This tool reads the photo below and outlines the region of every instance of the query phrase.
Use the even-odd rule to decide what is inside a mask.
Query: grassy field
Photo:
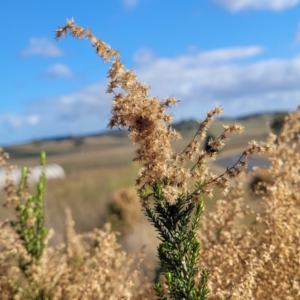
[[[107,206],[112,196],[113,192],[121,188],[133,186],[138,173],[139,166],[131,160],[134,158],[134,147],[127,137],[102,136],[86,137],[83,144],[76,147],[73,140],[53,141],[42,142],[37,145],[33,143],[4,148],[10,153],[12,165],[22,166],[34,166],[39,164],[39,152],[44,149],[48,155],[47,164],[55,163],[61,165],[66,173],[66,180],[52,180],[47,183],[45,202],[46,222],[47,226],[53,228],[57,234],[54,241],[63,237],[65,214],[65,208],[71,208],[78,232],[88,231],[97,226],[102,226],[108,219]],[[267,117],[258,117],[241,121],[240,123],[245,126],[245,132],[240,135],[233,135],[219,155],[220,158],[241,153],[249,141],[254,139],[259,141],[267,139]],[[180,152],[194,135],[194,130],[182,131],[183,138],[174,144],[175,149]],[[222,124],[230,124],[235,121],[221,120],[216,120],[209,131],[216,137],[222,132]],[[12,214],[7,209],[1,208],[0,213],[1,221]],[[224,169],[212,163],[211,168],[213,172],[220,173]],[[212,208],[214,201],[209,200],[206,205],[208,209]],[[1,194],[2,200],[5,195]],[[217,192],[215,198],[219,197]]]

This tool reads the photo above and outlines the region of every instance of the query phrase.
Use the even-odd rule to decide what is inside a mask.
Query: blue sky
[[[151,86],[151,94],[164,98],[173,94],[181,103],[172,110],[176,120],[191,118],[202,119],[207,111],[215,105],[222,105],[225,116],[232,117],[260,112],[295,109],[300,102],[300,0],[160,0],[112,0],[108,1],[48,0],[0,0],[1,73],[0,88],[0,146],[23,142],[38,138],[62,135],[93,133],[106,129],[110,114],[110,95],[106,94],[106,76],[109,66],[96,56],[89,42],[68,37],[58,42],[54,38],[54,31],[68,19],[74,18],[76,23],[86,28],[91,28],[94,34],[121,52],[121,58],[128,68],[134,68],[140,80]]]

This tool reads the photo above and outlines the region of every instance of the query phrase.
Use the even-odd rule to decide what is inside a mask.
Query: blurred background
[[[10,162],[20,167],[25,166],[36,167],[39,163],[39,152],[45,150],[48,156],[48,164],[56,164],[62,168],[64,175],[48,180],[45,203],[47,225],[56,231],[54,243],[64,238],[64,208],[71,208],[78,232],[86,231],[110,221],[115,229],[123,231],[123,244],[129,248],[141,243],[141,235],[146,241],[155,232],[144,230],[145,218],[140,213],[138,199],[134,198],[134,183],[139,167],[133,162],[134,148],[128,140],[126,130],[107,131],[106,126],[110,117],[111,96],[105,93],[107,83],[106,74],[110,65],[101,61],[87,40],[79,41],[67,36],[58,42],[54,39],[55,29],[64,25],[66,20],[73,18],[78,25],[91,29],[96,36],[120,51],[126,67],[134,69],[140,81],[145,82],[151,87],[151,94],[163,99],[173,94],[180,101],[177,107],[170,109],[174,116],[174,127],[181,132],[183,139],[173,146],[179,151],[191,139],[200,121],[205,117],[205,112],[216,105],[223,105],[224,116],[215,122],[209,132],[210,137],[216,137],[222,132],[222,125],[237,121],[246,127],[245,134],[233,137],[211,166],[212,170],[217,173],[232,165],[249,140],[265,140],[269,130],[278,131],[287,112],[295,109],[299,103],[300,77],[300,0],[211,0],[203,1],[141,0],[81,1],[75,0],[57,1],[12,0],[0,2],[1,73],[0,88],[0,144],[11,156]],[[267,157],[252,160],[249,164],[249,171],[254,166],[268,166]],[[11,211],[0,208],[0,219],[3,220],[12,215]],[[207,201],[207,208],[213,207],[213,201]]]

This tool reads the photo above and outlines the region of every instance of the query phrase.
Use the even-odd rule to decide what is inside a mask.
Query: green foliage
[[[195,278],[198,273],[197,262],[199,257],[200,243],[196,237],[196,231],[204,208],[204,204],[202,200],[197,203],[192,202],[188,196],[181,196],[176,203],[172,205],[163,198],[162,189],[161,184],[155,184],[153,188],[153,193],[154,203],[153,208],[149,206],[145,208],[145,214],[156,229],[159,235],[160,243],[158,247],[158,255],[161,271],[165,277],[170,299],[166,296],[164,291],[159,283],[154,286],[159,300],[178,299],[198,300],[206,299],[209,291],[207,287],[208,271],[203,269],[199,284],[195,282]]]
[[[85,141],[85,137],[75,136],[69,136],[68,140],[69,139],[72,142],[75,147],[80,147],[84,145]]]
[[[189,119],[191,120],[183,120],[174,124],[172,124],[172,127],[176,130],[180,132],[185,132],[194,131],[198,129],[199,127],[199,122],[195,121],[197,120]]]
[[[9,221],[12,227],[22,241],[27,252],[31,258],[31,261],[27,261],[22,257],[20,256],[19,267],[25,272],[30,264],[38,262],[42,254],[45,247],[45,239],[47,234],[47,230],[44,226],[44,219],[43,202],[45,183],[46,178],[45,174],[46,158],[45,152],[41,152],[41,157],[42,173],[38,182],[36,195],[30,195],[27,191],[26,184],[28,173],[28,168],[24,167],[22,170],[22,174],[17,195],[18,200],[16,205],[17,219],[16,221]]]
[[[272,130],[275,134],[279,134],[283,126],[285,121],[285,117],[287,116],[287,113],[283,112],[278,112],[273,115],[273,117],[271,125],[270,125]]]

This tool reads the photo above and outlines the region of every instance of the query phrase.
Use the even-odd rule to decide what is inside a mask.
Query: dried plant
[[[229,179],[234,178],[241,174],[245,167],[247,155],[260,154],[270,149],[269,143],[258,144],[254,140],[243,153],[235,165],[218,177],[208,173],[207,160],[216,158],[216,153],[212,151],[206,152],[200,150],[200,140],[204,138],[209,127],[214,117],[222,113],[222,108],[216,107],[207,113],[207,117],[200,125],[194,137],[184,150],[176,154],[171,146],[171,142],[180,138],[180,134],[169,126],[173,117],[165,110],[178,102],[174,97],[170,97],[163,101],[159,101],[156,96],[149,96],[149,87],[145,84],[138,81],[133,70],[127,70],[119,58],[119,52],[100,40],[90,31],[76,25],[72,19],[65,26],[56,30],[56,38],[59,39],[68,33],[77,38],[86,38],[91,42],[97,53],[104,61],[111,62],[111,67],[108,73],[109,82],[107,92],[113,94],[112,107],[112,116],[108,125],[111,128],[115,127],[128,128],[130,132],[129,136],[136,148],[136,157],[133,159],[141,164],[140,175],[137,180],[140,195],[143,200],[143,205],[147,207],[147,200],[151,194],[147,193],[147,187],[151,189],[157,184],[161,185],[164,198],[171,204],[175,203],[180,196],[186,194],[193,200],[197,202],[199,193],[211,195],[211,186],[214,184],[224,190],[228,187]],[[224,141],[228,140],[228,135],[236,132],[240,133],[244,130],[241,125],[235,124],[231,126],[224,125],[224,130],[218,138],[209,142],[212,149],[219,150],[224,146]],[[195,162],[192,168],[185,167],[189,162]],[[193,179],[189,187],[188,179]]]
[[[139,206],[139,199],[135,189],[133,188],[124,188],[114,192],[110,201],[108,205],[109,221],[116,226],[117,230],[124,234],[129,233],[137,226],[137,224],[141,223],[143,215]]]
[[[255,213],[248,208],[244,200],[241,182],[234,188],[226,199],[218,201],[216,211],[204,216],[201,224],[202,229],[199,235],[204,246],[201,253],[200,267],[208,268],[211,272],[209,285],[212,292],[210,299],[298,299],[300,295],[300,232],[299,228],[300,220],[300,172],[299,168],[300,156],[300,106],[298,111],[291,113],[287,116],[282,130],[277,137],[272,134],[274,146],[269,158],[272,162],[269,172],[273,177],[272,181],[266,181],[259,186],[257,192],[261,207],[259,213]],[[243,219],[255,216],[253,223],[249,226],[243,226]]]
[[[45,247],[45,241],[47,233],[47,230],[44,226],[44,216],[43,205],[44,187],[46,178],[45,174],[46,162],[46,156],[45,152],[41,152],[41,166],[43,167],[41,176],[37,185],[37,191],[36,195],[31,195],[28,193],[27,180],[27,176],[29,172],[27,167],[22,168],[22,173],[18,191],[16,193],[15,202],[9,197],[3,205],[7,207],[13,205],[15,209],[17,220],[9,222],[13,229],[18,235],[23,244],[30,259],[26,259],[20,255],[19,262],[20,269],[26,274],[28,266],[34,263],[38,263],[39,260]]]
[[[200,146],[214,117],[223,113],[219,106],[209,112],[190,142],[182,151],[176,154],[170,144],[177,140],[181,137],[170,125],[173,117],[166,110],[177,101],[173,96],[161,101],[149,94],[149,86],[138,81],[132,70],[127,70],[119,58],[119,53],[93,35],[91,31],[78,26],[71,20],[55,31],[57,40],[69,32],[75,37],[88,39],[102,59],[111,63],[107,92],[113,95],[112,115],[108,127],[129,128],[129,137],[136,146],[136,160],[141,166],[136,183],[142,210],[157,231],[160,241],[158,252],[160,271],[164,278],[153,286],[149,276],[141,270],[142,253],[137,257],[131,256],[120,250],[116,233],[111,231],[109,225],[83,234],[75,234],[71,213],[67,209],[66,243],[50,248],[47,242],[51,235],[43,226],[43,210],[44,174],[39,181],[37,196],[31,196],[26,188],[26,168],[22,178],[18,191],[8,177],[6,189],[8,199],[5,205],[12,205],[16,210],[16,220],[0,224],[0,294],[2,299],[161,299],[296,299],[300,297],[300,261],[299,200],[300,174],[299,170],[300,154],[299,136],[300,130],[300,109],[285,118],[285,125],[278,136],[271,135],[266,143],[250,142],[236,163],[218,176],[209,172],[208,161],[215,159],[230,134],[243,132],[240,124],[226,125],[218,138],[208,140],[207,151],[200,150]],[[271,163],[272,181],[263,183],[264,188],[257,191],[261,205],[259,213],[253,211],[248,207],[243,196],[243,173],[247,164],[247,156],[269,152]],[[202,216],[204,207],[203,195],[211,196],[214,186],[222,191],[225,198],[217,202],[215,211]],[[118,198],[117,207],[126,221],[130,216]],[[0,166],[8,166],[8,156],[0,149]],[[250,216],[255,219],[249,227],[244,221]],[[234,179],[237,184],[232,189],[229,182]],[[136,203],[125,197],[126,201]]]
[[[61,244],[54,248],[48,246],[48,241],[51,236],[51,231],[47,236],[47,231],[43,224],[44,215],[43,206],[43,199],[45,174],[43,173],[38,184],[38,191],[36,196],[31,196],[26,187],[26,174],[28,170],[25,167],[18,191],[14,188],[9,180],[7,191],[9,197],[4,206],[12,205],[16,212],[16,220],[0,224],[0,294],[2,300],[19,299],[123,299],[147,299],[152,293],[149,280],[141,266],[141,262],[144,258],[142,252],[137,256],[131,256],[120,250],[120,246],[117,242],[117,233],[111,232],[109,223],[105,226],[103,230],[97,229],[84,234],[75,234],[74,225],[69,209],[67,213],[66,234],[67,239],[66,244]],[[7,155],[1,152],[2,165],[7,165]],[[45,168],[45,153],[42,153],[42,164]]]
[[[133,70],[127,70],[119,57],[119,52],[100,40],[90,31],[76,25],[72,19],[65,26],[56,30],[56,39],[60,38],[68,33],[77,38],[86,38],[91,42],[97,53],[103,60],[111,63],[111,67],[108,73],[109,82],[107,92],[113,94],[112,115],[108,127],[128,127],[130,140],[136,145],[136,156],[134,160],[139,162],[141,166],[139,177],[136,182],[143,209],[150,222],[154,225],[158,232],[161,243],[158,248],[158,255],[162,272],[166,279],[167,290],[166,292],[158,282],[155,287],[159,299],[205,299],[208,293],[206,285],[208,274],[205,268],[199,281],[195,283],[195,276],[198,271],[197,262],[200,248],[200,244],[196,238],[196,231],[204,205],[199,196],[212,194],[212,186],[215,185],[226,193],[230,180],[239,176],[245,168],[247,156],[256,152],[262,153],[270,149],[269,143],[258,144],[253,141],[232,168],[228,169],[220,176],[216,176],[208,172],[207,161],[216,157],[216,152],[222,148],[230,133],[242,132],[242,127],[237,124],[230,126],[224,126],[224,130],[218,139],[208,141],[211,151],[200,151],[200,140],[204,138],[214,116],[221,114],[222,110],[219,106],[207,113],[207,117],[200,125],[194,137],[184,150],[175,154],[170,142],[180,139],[180,134],[171,128],[172,116],[165,110],[172,105],[176,105],[177,101],[173,96],[161,101],[154,96],[149,95],[149,87],[145,84],[138,81]],[[190,162],[194,163],[192,167],[187,167]]]

